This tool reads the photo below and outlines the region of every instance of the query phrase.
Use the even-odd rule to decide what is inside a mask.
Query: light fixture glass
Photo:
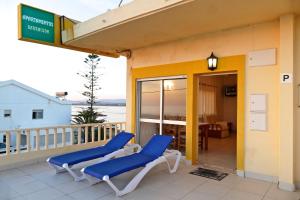
[[[213,53],[213,51],[210,56],[207,58],[208,64],[208,69],[213,71],[213,70],[217,69],[218,60],[218,56],[217,58]]]

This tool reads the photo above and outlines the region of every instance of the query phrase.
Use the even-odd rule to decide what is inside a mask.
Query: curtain
[[[205,116],[212,115],[216,115],[217,113],[217,101],[216,97],[217,93],[217,88],[214,86],[204,84],[200,84],[199,89],[199,98],[200,102],[199,109],[199,115],[203,117]]]

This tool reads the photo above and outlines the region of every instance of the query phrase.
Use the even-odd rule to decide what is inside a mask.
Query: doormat
[[[199,168],[189,173],[191,174],[207,178],[215,180],[220,181],[228,175],[228,173],[225,173],[209,169],[201,168]]]

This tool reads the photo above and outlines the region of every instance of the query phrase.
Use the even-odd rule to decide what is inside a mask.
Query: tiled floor
[[[208,150],[200,150],[199,155],[199,160],[201,165],[208,166],[212,168],[222,169],[226,171],[234,172],[236,167],[236,134],[232,133],[231,132],[230,137],[222,138],[213,138],[209,137],[208,140]]]
[[[106,183],[100,183],[90,187],[86,181],[80,182],[74,182],[70,176],[65,173],[56,175],[53,169],[50,169],[46,163],[40,164],[32,165],[10,170],[0,172],[0,199],[5,200],[9,199],[18,200],[72,200],[76,199],[91,200],[97,199],[102,200],[122,199],[131,200],[173,200],[177,199],[188,200],[243,200],[300,200],[300,192],[287,192],[278,190],[276,184],[250,179],[245,179],[231,174],[220,182],[188,174],[194,167],[181,165],[177,173],[170,175],[167,171],[165,165],[156,166],[143,180],[135,191],[118,199]],[[112,179],[121,188],[138,171],[134,171]]]

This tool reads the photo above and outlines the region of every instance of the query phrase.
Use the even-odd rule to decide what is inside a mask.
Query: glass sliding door
[[[185,150],[185,136],[186,114],[186,81],[185,77],[169,77],[155,80],[139,80],[137,83],[137,126],[138,140],[141,145],[145,144],[153,134],[162,134],[171,135],[175,138],[172,144],[172,148],[178,149],[184,152]]]
[[[162,81],[164,85],[163,90],[163,124],[162,131],[164,134],[173,135],[175,139],[172,145],[173,148],[185,152],[185,148],[186,126],[186,79],[170,79]]]
[[[148,81],[140,82],[138,87],[140,92],[139,97],[139,109],[140,113],[139,128],[139,132],[144,134],[139,134],[139,140],[140,144],[144,145],[150,138],[153,134],[161,133],[160,132],[160,127],[159,129],[161,119],[160,118],[160,112],[161,114],[160,105],[160,98],[161,82],[160,80],[156,80],[154,81]]]

